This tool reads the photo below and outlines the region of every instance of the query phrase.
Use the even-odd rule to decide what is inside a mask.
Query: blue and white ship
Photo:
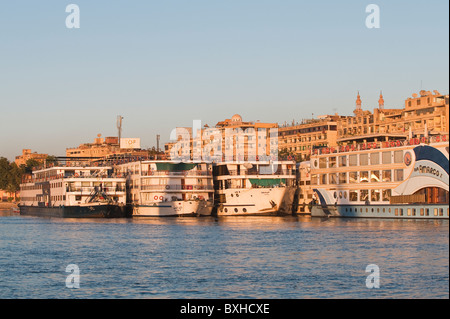
[[[376,142],[355,144],[333,148],[324,148],[319,150],[311,156],[311,186],[314,192],[311,214],[314,217],[344,217],[389,218],[439,219],[449,219],[449,136],[448,134],[428,137],[413,138],[395,141]]]

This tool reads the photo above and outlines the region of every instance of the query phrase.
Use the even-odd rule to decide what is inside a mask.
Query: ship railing
[[[125,192],[125,188],[123,187],[107,187],[94,186],[90,187],[67,187],[66,190],[68,192],[87,193],[91,193],[96,190],[111,194],[112,193],[121,192]]]
[[[212,171],[211,171],[189,170],[187,171],[143,171],[141,172],[141,176],[212,176]]]
[[[394,148],[412,145],[429,144],[449,141],[449,137],[448,133],[443,135],[440,135],[428,137],[424,137],[398,140],[386,141],[371,142],[363,143],[357,143],[351,144],[332,147],[324,147],[315,149],[311,151],[311,155],[321,155],[330,154],[345,153],[355,151],[359,151],[375,149],[379,149]]]
[[[213,186],[211,185],[141,185],[141,190],[148,191],[148,190],[157,191],[163,191],[182,190],[213,190]]]
[[[295,171],[291,170],[279,169],[269,174],[265,174],[265,172],[264,171],[254,170],[249,170],[246,171],[241,169],[239,173],[237,170],[228,170],[230,176],[237,176],[244,175],[242,176],[250,175],[248,176],[265,175],[295,175]]]

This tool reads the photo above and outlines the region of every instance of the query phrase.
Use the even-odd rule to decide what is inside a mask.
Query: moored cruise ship
[[[449,136],[447,134],[428,137],[413,138],[401,140],[355,144],[333,148],[323,148],[311,155],[311,186],[314,190],[315,204],[312,208],[311,216],[348,217],[410,218],[423,219],[449,219]]]
[[[95,217],[118,218],[131,216],[126,207],[125,178],[113,175],[112,167],[102,167],[53,167],[34,171],[31,176],[27,175],[20,186],[20,200],[19,207],[21,215],[28,215],[50,217],[86,218]]]
[[[176,216],[210,216],[214,205],[213,198],[214,194],[212,178],[212,169],[211,164],[200,162],[179,162],[159,160],[141,161],[123,164],[116,166],[116,171],[127,176],[127,189],[128,203],[132,208],[132,213],[133,217],[153,217]]]
[[[214,165],[214,181],[216,208],[218,216],[259,215],[283,215],[292,214],[292,207],[296,186],[296,166],[294,161],[278,161],[274,162],[254,161],[252,162],[223,162]]]

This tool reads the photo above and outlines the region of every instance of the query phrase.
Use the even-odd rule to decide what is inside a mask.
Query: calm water
[[[18,216],[7,211],[0,211],[0,298],[218,298],[268,298],[272,299],[335,298],[449,298],[449,221],[374,220],[366,219],[334,219],[328,220],[291,217],[182,218],[107,220],[48,219]],[[380,289],[366,288],[366,267],[374,263],[380,268]],[[66,288],[66,267],[74,263],[80,268],[80,287],[75,289]]]

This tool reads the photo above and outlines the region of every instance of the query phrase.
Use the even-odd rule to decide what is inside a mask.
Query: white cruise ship
[[[161,161],[156,160],[152,161],[140,161],[123,164],[116,166],[116,173],[127,175],[127,189],[128,203],[132,208],[132,217],[181,216],[206,216],[211,215],[214,203],[213,198],[214,194],[212,176],[212,169],[211,164],[200,162],[185,162]]]
[[[312,208],[311,216],[348,217],[410,218],[449,219],[449,135],[415,138],[401,140],[355,144],[333,148],[325,148],[318,150],[311,157],[311,187],[314,192],[316,204]]]
[[[51,217],[83,218],[88,217],[129,217],[130,215],[126,208],[125,178],[113,175],[113,167],[98,167],[53,167],[34,171],[31,176],[27,175],[20,186],[20,200],[19,207],[21,215],[29,215]]]
[[[216,213],[219,216],[252,215],[281,215],[292,214],[292,207],[296,186],[296,169],[295,162],[287,161],[271,162],[255,161],[253,162],[227,162],[219,163],[214,165],[214,185],[215,191]]]

